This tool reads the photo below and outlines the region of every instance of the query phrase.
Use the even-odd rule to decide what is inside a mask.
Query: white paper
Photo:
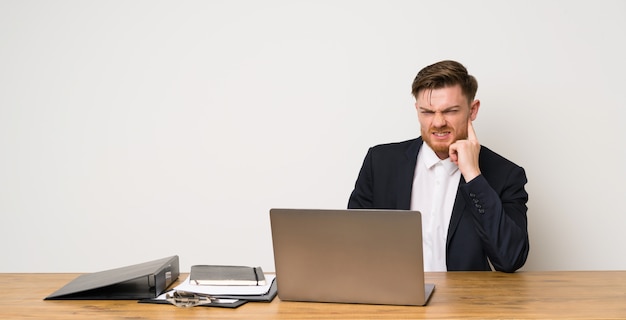
[[[263,295],[268,293],[275,277],[273,274],[269,275],[265,274],[266,285],[257,286],[251,285],[253,286],[223,286],[201,285],[191,284],[189,277],[183,282],[173,289],[177,290],[212,295]]]

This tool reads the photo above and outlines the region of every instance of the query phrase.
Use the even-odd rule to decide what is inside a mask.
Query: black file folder
[[[172,256],[166,258],[129,266],[93,273],[81,275],[47,297],[43,300],[128,300],[154,298],[164,292],[179,277],[179,256]]]
[[[235,299],[236,301],[231,303],[217,302],[205,304],[199,306],[206,307],[213,307],[232,308],[236,308],[248,302],[271,302],[277,295],[277,290],[276,279],[274,278],[271,284],[269,289],[266,293],[257,295],[224,295],[220,294],[211,296],[218,299]],[[170,302],[162,298],[157,298],[143,299],[138,302],[140,303],[168,304],[170,304]],[[176,291],[175,287],[171,292]]]

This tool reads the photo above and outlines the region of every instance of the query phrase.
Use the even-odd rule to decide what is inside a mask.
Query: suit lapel
[[[465,179],[461,176],[455,199],[455,202],[453,208],[447,235],[447,244],[449,246],[450,240],[455,232],[463,213],[466,204],[463,195],[461,194],[460,187],[461,185],[465,184]]]
[[[419,137],[407,149],[405,153],[405,161],[400,164],[398,168],[397,203],[399,209],[409,210],[410,208],[413,182],[415,171],[417,156],[424,141]],[[455,199],[447,235],[447,245],[448,245],[458,226],[466,206],[465,200],[460,190],[460,186],[465,184],[465,180],[461,174],[459,185]]]
[[[423,142],[422,138],[420,137],[406,149],[404,161],[397,167],[398,173],[397,198],[397,205],[398,209],[408,210],[410,209],[412,188],[415,171],[417,156]]]

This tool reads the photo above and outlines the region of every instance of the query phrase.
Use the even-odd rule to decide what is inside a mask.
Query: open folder
[[[166,258],[114,269],[93,273],[81,275],[45,298],[45,300],[113,300],[154,298],[160,296],[179,276],[179,260],[178,256],[172,256]]]
[[[235,308],[247,302],[271,302],[277,295],[277,287],[275,279],[276,275],[265,275],[266,285],[248,286],[234,285],[236,286],[221,285],[217,286],[192,284],[189,277],[171,290],[162,294],[155,298],[143,299],[138,302],[143,303],[150,303],[165,304],[169,303],[166,298],[167,294],[177,291],[181,291],[189,293],[193,293],[205,296],[210,296],[215,299],[212,303],[201,305],[208,307],[218,307]]]

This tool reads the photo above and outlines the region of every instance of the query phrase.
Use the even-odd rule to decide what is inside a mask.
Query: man
[[[526,214],[528,195],[524,188],[527,181],[524,169],[479,144],[471,122],[476,119],[481,102],[474,99],[478,87],[476,79],[468,73],[464,66],[454,61],[442,61],[426,67],[417,74],[412,86],[412,93],[416,100],[415,104],[421,129],[421,137],[403,142],[380,145],[370,148],[366,156],[348,204],[349,209],[388,209],[419,210],[422,214],[425,271],[459,271],[492,270],[490,264],[498,271],[514,272],[525,264],[529,249]]]

